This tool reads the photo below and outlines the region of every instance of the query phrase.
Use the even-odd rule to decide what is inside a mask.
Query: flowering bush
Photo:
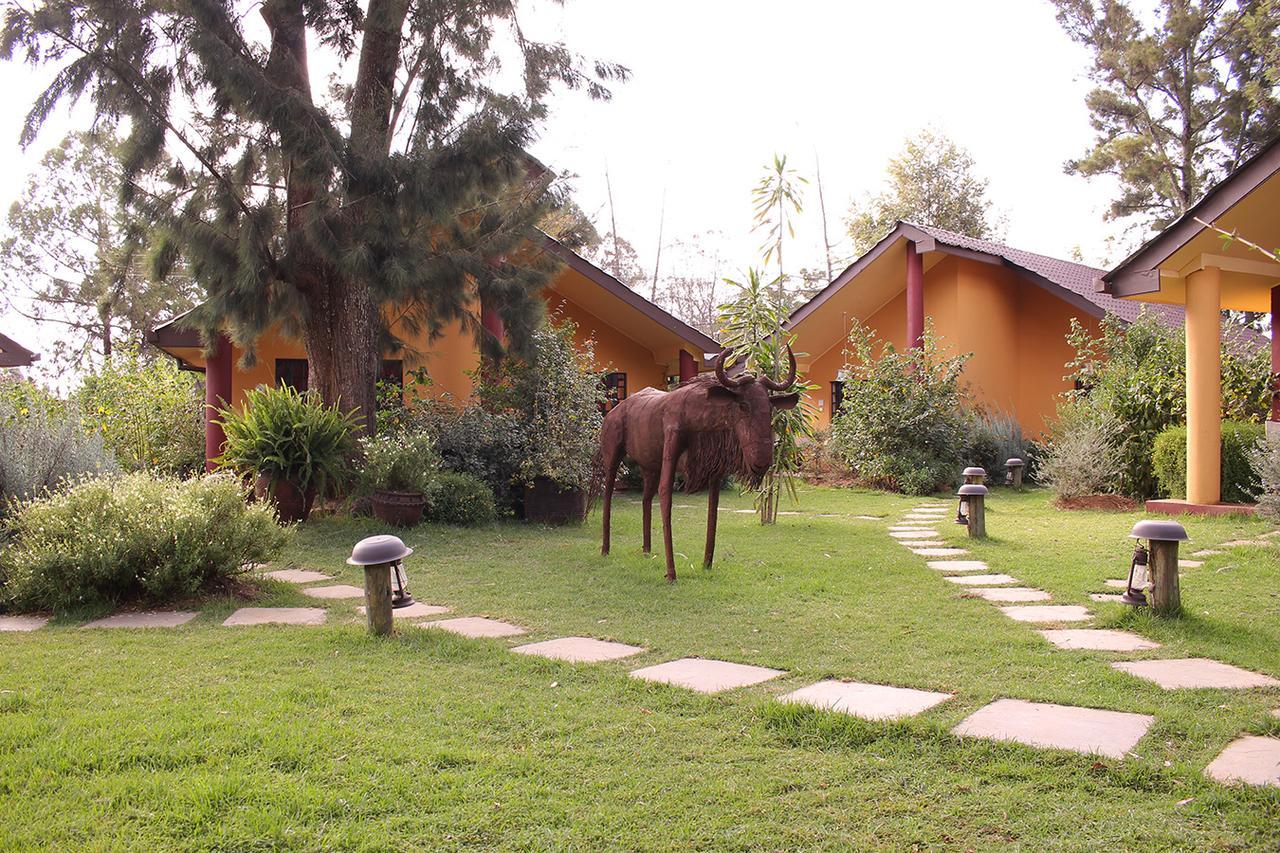
[[[363,455],[360,476],[361,491],[366,493],[379,490],[427,493],[439,465],[439,460],[432,437],[424,432],[390,432],[360,439],[360,449]]]
[[[9,525],[13,542],[0,556],[0,603],[18,610],[59,609],[71,606],[139,600],[159,603],[213,589],[253,563],[272,559],[285,544],[288,532],[277,525],[270,507],[263,503],[247,504],[240,482],[225,474],[183,481],[136,474],[83,481],[69,490],[20,504]]]
[[[93,431],[86,432],[77,407],[59,400],[28,381],[0,378],[0,516],[6,512],[11,501],[28,499],[87,475],[107,474],[117,471],[113,456],[105,449],[101,435]]]

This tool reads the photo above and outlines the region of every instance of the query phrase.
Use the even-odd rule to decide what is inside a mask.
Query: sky
[[[730,273],[760,264],[760,234],[752,232],[750,191],[777,152],[810,181],[795,240],[786,247],[789,269],[824,265],[815,164],[820,159],[830,238],[844,247],[842,221],[852,201],[880,189],[886,162],[910,135],[931,126],[971,151],[997,210],[1007,217],[1006,243],[1028,250],[1069,258],[1077,248],[1085,260],[1100,266],[1120,260],[1141,238],[1103,219],[1115,185],[1064,174],[1063,163],[1087,150],[1093,136],[1086,108],[1088,54],[1061,31],[1049,0],[925,1],[882,3],[793,0],[783,3],[752,0],[565,0],[526,0],[523,21],[531,37],[562,40],[581,53],[626,64],[633,75],[608,102],[592,102],[579,92],[560,95],[532,152],[551,168],[571,174],[577,200],[602,232],[608,231],[607,170],[619,233],[634,245],[651,273],[662,227],[664,245],[713,231]],[[48,74],[19,64],[0,62],[0,209],[8,210],[43,153],[68,130],[87,122],[87,110],[56,117],[29,150],[18,149],[21,121]],[[22,322],[10,333],[38,349],[51,333]],[[668,251],[660,274],[675,275],[681,259]]]

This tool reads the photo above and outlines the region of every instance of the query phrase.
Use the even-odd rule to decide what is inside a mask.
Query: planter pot
[[[371,497],[373,515],[384,522],[394,526],[403,527],[415,526],[421,522],[426,502],[425,495],[419,492],[411,492],[384,490],[375,490]]]
[[[310,488],[304,493],[299,491],[296,486],[286,481],[273,481],[264,475],[260,475],[255,479],[254,494],[260,500],[272,500],[276,506],[277,516],[281,524],[287,524],[307,521],[316,496],[314,487]]]
[[[524,486],[524,516],[527,521],[555,525],[562,525],[581,522],[585,519],[587,506],[587,493],[581,489],[564,489],[548,478],[539,477]]]

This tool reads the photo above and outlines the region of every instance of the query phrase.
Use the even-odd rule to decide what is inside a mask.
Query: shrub
[[[1229,503],[1248,503],[1255,499],[1260,489],[1258,477],[1252,466],[1251,457],[1263,434],[1263,427],[1259,424],[1231,421],[1223,421],[1221,435],[1221,476],[1222,500]],[[1152,458],[1152,469],[1159,484],[1161,495],[1174,498],[1186,498],[1187,462],[1187,428],[1180,426],[1169,428],[1160,433],[1154,444]]]
[[[358,422],[354,411],[344,414],[334,406],[325,406],[314,392],[301,393],[289,386],[270,387],[260,386],[247,392],[242,409],[230,407],[218,412],[226,437],[223,454],[217,461],[238,471],[266,477],[271,483],[288,482],[304,493],[313,487],[321,493],[330,486],[340,486],[347,477],[350,459],[355,449],[353,434]]]
[[[1123,463],[1122,455],[1116,443],[1117,420],[1107,412],[1099,412],[1068,403],[1059,408],[1058,429],[1053,440],[1045,449],[1039,463],[1039,477],[1052,491],[1059,501],[1112,492]]]
[[[497,515],[493,494],[487,483],[471,475],[451,472],[440,472],[432,481],[427,492],[426,518],[431,521],[462,526],[479,526],[492,523]]]
[[[101,435],[84,429],[77,407],[61,401],[26,380],[0,380],[0,514],[6,512],[10,501],[30,499],[46,491],[87,476],[114,473],[117,469],[114,457],[105,449]]]
[[[88,427],[99,432],[121,467],[129,471],[144,470],[181,475],[190,474],[202,468],[204,461],[203,401],[198,382],[193,374],[182,371],[168,359],[143,359],[136,349],[120,350],[98,370],[86,376],[75,398],[83,413]]]
[[[480,406],[470,406],[463,410],[438,411],[434,432],[442,470],[469,475],[487,483],[496,502],[505,512],[509,512],[520,503],[522,491],[515,484],[527,447],[528,437],[525,426],[516,414],[505,412],[491,412]]]
[[[1020,424],[1013,416],[1003,413],[991,413],[983,411],[973,411],[968,417],[965,464],[983,467],[988,473],[988,481],[998,483],[1004,482],[1007,460],[1016,457],[1024,461],[1024,481],[1034,481],[1034,455],[1032,445],[1024,436]]]
[[[247,505],[241,484],[224,474],[183,481],[136,474],[85,481],[64,492],[20,504],[11,522],[12,544],[0,557],[0,602],[19,610],[56,609],[77,605],[134,601],[162,602],[214,589],[251,563],[269,560],[284,546],[287,532],[276,524],[270,507],[260,503]]]
[[[380,489],[396,491],[427,493],[439,465],[439,459],[436,453],[434,441],[428,433],[392,432],[362,439],[359,446],[363,455],[360,474],[360,490],[365,493]]]
[[[874,486],[898,490],[912,494],[925,494],[952,482],[962,462],[965,449],[965,393],[960,384],[960,375],[969,356],[943,357],[931,326],[926,330],[922,347],[899,352],[887,341],[877,350],[875,333],[857,323],[850,333],[842,407],[833,414],[832,436],[839,454],[861,479]]]
[[[1276,520],[1280,520],[1280,435],[1258,441],[1251,454],[1250,460],[1261,489],[1258,500],[1258,510],[1261,515]]]

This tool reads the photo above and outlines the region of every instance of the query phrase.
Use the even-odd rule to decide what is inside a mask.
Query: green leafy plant
[[[414,433],[381,433],[377,436],[361,438],[360,445],[362,456],[359,479],[361,491],[366,493],[379,490],[427,493],[440,464],[433,438],[425,432]]]
[[[1014,457],[1022,459],[1026,466],[1024,470],[1024,480],[1029,482],[1034,479],[1035,456],[1031,442],[1027,440],[1017,419],[1007,413],[979,410],[970,412],[966,426],[966,438],[965,463],[981,467],[987,471],[989,481],[998,483],[1003,482],[1007,460]]]
[[[1221,426],[1221,482],[1222,500],[1229,503],[1250,503],[1256,498],[1261,488],[1258,477],[1252,466],[1251,457],[1264,432],[1262,425],[1248,422],[1224,421]],[[1153,445],[1152,468],[1163,497],[1186,498],[1187,466],[1187,430],[1185,426],[1169,427],[1160,433]]]
[[[493,494],[487,483],[471,475],[452,472],[441,472],[432,481],[427,492],[426,519],[435,522],[463,526],[479,526],[492,523],[497,515]]]
[[[116,473],[118,467],[112,455],[105,447],[100,432],[86,429],[77,406],[63,401],[28,381],[0,376],[0,516],[7,512],[12,501],[29,499],[86,476]]]
[[[314,392],[301,393],[289,386],[271,387],[261,386],[246,392],[242,408],[228,407],[217,412],[227,437],[223,453],[217,461],[238,471],[265,477],[272,483],[287,482],[304,493],[312,489],[319,493],[345,482],[349,472],[349,461],[355,449],[353,434],[358,424],[355,412],[342,413],[336,406],[326,406]]]
[[[54,610],[80,605],[135,601],[166,602],[218,588],[252,563],[270,561],[287,543],[287,531],[276,524],[271,509],[262,503],[246,504],[243,487],[233,476],[217,475],[182,481],[137,473],[123,476],[86,480],[64,492],[21,503],[10,523],[12,543],[0,556],[0,601],[15,610]]]
[[[924,495],[952,482],[965,459],[968,396],[959,379],[970,354],[945,357],[931,323],[926,325],[921,347],[900,351],[862,324],[856,322],[850,333],[846,354],[842,408],[833,413],[831,432],[837,451],[860,479],[876,487]]]
[[[1274,520],[1280,520],[1280,436],[1263,439],[1256,444],[1250,455],[1250,461],[1260,486],[1260,493],[1258,499],[1258,512],[1264,516]]]
[[[1056,434],[1042,452],[1039,467],[1039,477],[1052,491],[1056,499],[1060,502],[1093,495],[1114,493],[1123,465],[1123,457],[1118,444],[1119,420],[1108,411],[1092,409],[1069,401],[1059,406]]]

